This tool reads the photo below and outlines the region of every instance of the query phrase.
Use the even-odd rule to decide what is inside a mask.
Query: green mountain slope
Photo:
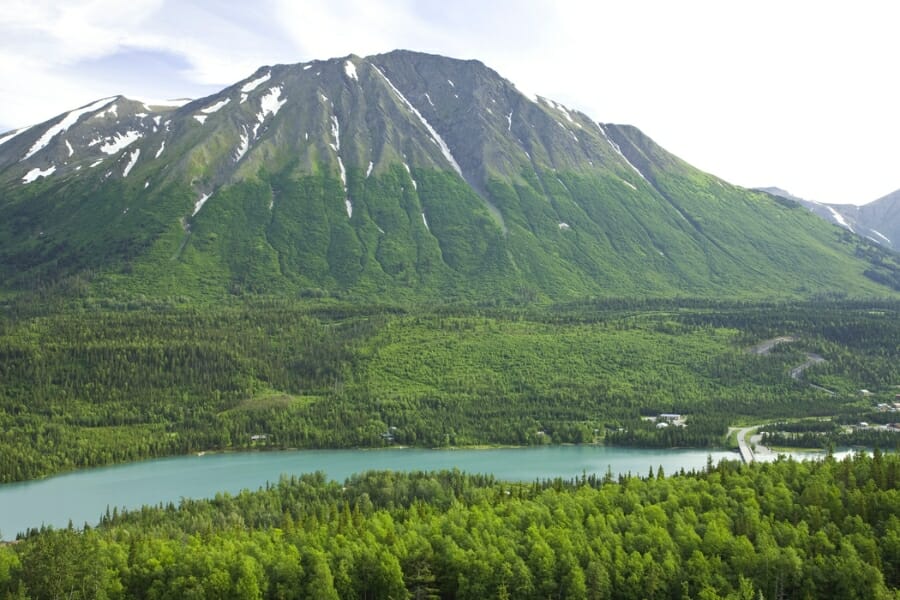
[[[897,267],[894,255],[870,253],[860,239],[849,237],[789,203],[727,184],[678,160],[631,126],[601,125],[546,98],[528,98],[484,64],[398,50],[389,54],[267,67],[215,95],[177,107],[154,106],[120,97],[102,100],[29,129],[0,136],[0,280],[8,292],[65,282],[69,289],[114,295],[218,297],[225,293],[331,295],[395,301],[567,298],[589,295],[811,296],[821,294],[886,295]]]

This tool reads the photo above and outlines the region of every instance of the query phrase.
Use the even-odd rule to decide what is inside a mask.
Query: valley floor
[[[721,448],[730,425],[830,417],[837,424],[893,422],[876,406],[893,400],[900,377],[898,304],[887,301],[763,304],[699,301],[598,301],[546,306],[409,308],[352,306],[326,300],[300,302],[258,299],[213,306],[164,303],[124,306],[92,301],[61,309],[12,305],[0,323],[0,481],[19,481],[84,467],[204,451],[279,448],[448,447],[593,443],[647,447]],[[895,447],[894,436],[876,428],[805,436],[803,444]],[[676,427],[645,419],[663,414],[683,415]]]

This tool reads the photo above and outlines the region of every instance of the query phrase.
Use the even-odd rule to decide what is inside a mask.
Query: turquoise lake
[[[573,478],[585,473],[603,475],[609,470],[615,475],[630,473],[644,475],[662,465],[666,473],[704,468],[708,460],[739,459],[737,452],[687,449],[672,450],[590,446],[547,446],[520,448],[431,450],[425,449],[329,450],[308,450],[231,453],[182,456],[72,472],[41,480],[0,485],[0,539],[13,539],[18,532],[44,524],[63,528],[71,520],[76,527],[96,523],[108,507],[131,508],[189,498],[208,498],[219,492],[236,493],[244,489],[256,490],[269,482],[276,482],[282,474],[299,474],[323,470],[330,479],[342,480],[354,473],[369,470],[393,470],[398,471],[456,469],[471,473],[489,473],[502,480],[525,481],[558,477]]]

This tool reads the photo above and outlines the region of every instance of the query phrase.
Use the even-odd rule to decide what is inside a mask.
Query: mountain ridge
[[[758,188],[758,190],[796,202],[822,218],[851,232],[865,237],[873,242],[893,250],[898,250],[897,240],[900,240],[900,190],[895,191],[869,203],[861,205],[845,204],[828,204],[795,196],[783,189],[775,187]]]
[[[211,297],[221,293],[338,294],[386,300],[561,299],[592,295],[713,295],[746,296],[891,293],[894,263],[879,256],[860,258],[860,239],[844,239],[767,195],[745,190],[698,170],[663,149],[636,127],[599,123],[552,100],[527,96],[483,63],[405,51],[263,67],[217,93],[179,106],[156,106],[118,96],[99,100],[39,124],[0,136],[0,273],[7,289],[16,290],[73,278],[99,294],[181,294]]]

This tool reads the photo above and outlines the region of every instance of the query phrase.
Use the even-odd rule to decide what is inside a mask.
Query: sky
[[[802,198],[837,204],[863,204],[900,189],[900,112],[897,108],[896,24],[900,21],[900,4],[890,1],[722,0],[253,0],[0,0],[0,133],[39,122],[103,97],[119,94],[142,99],[199,98],[246,77],[262,65],[300,62],[355,54],[363,56],[401,48],[483,61],[524,91],[540,94],[583,112],[595,121],[634,124],[669,151],[701,169],[744,187],[779,186]]]

